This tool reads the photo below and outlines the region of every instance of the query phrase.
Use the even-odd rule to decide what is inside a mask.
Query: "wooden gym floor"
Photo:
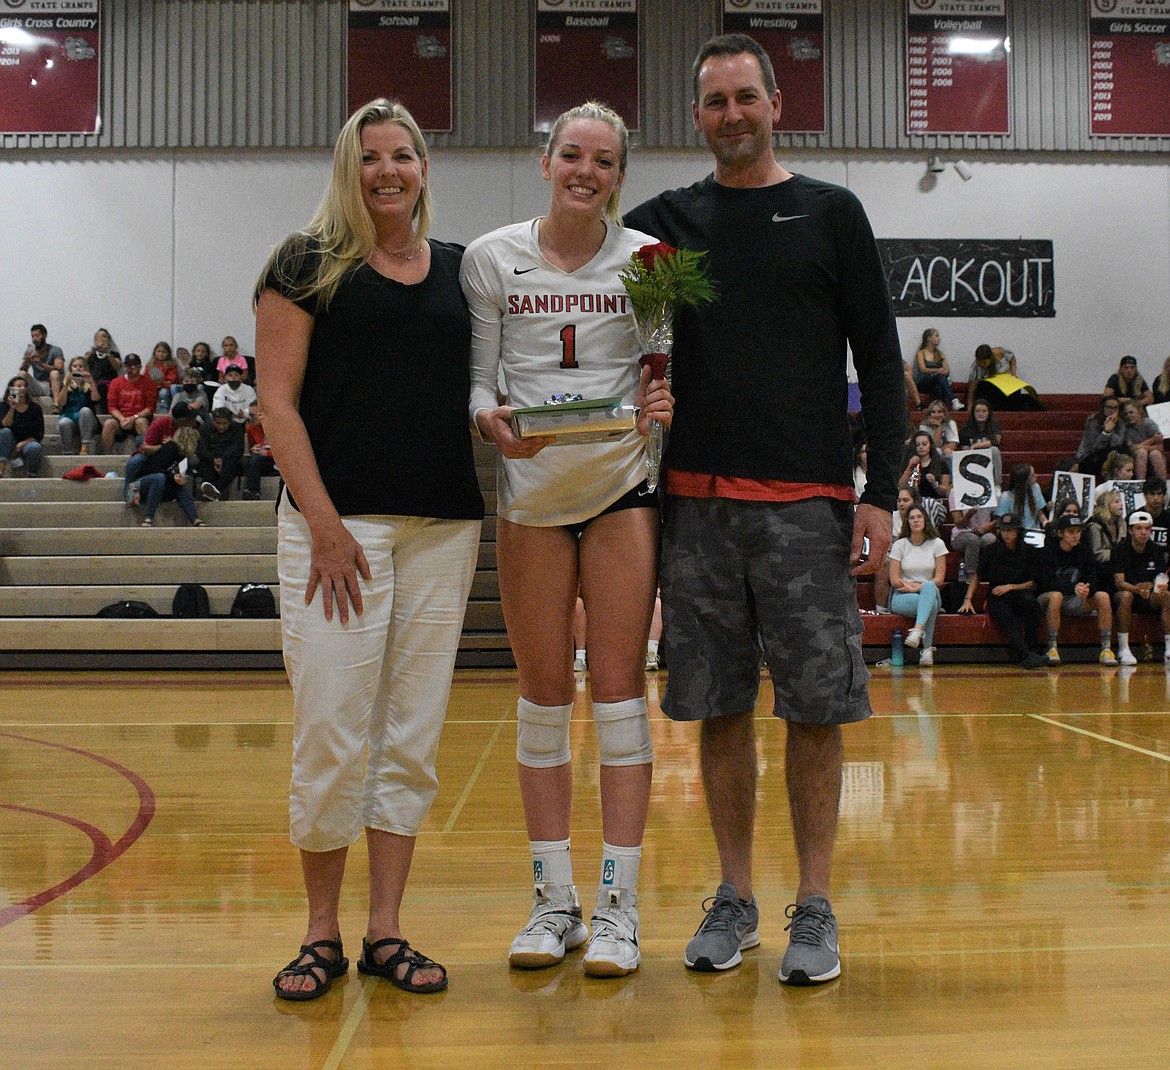
[[[404,917],[408,938],[449,967],[452,986],[442,996],[411,996],[351,971],[323,1000],[299,1005],[274,1000],[269,979],[293,954],[305,925],[299,866],[285,835],[291,696],[282,673],[0,673],[0,1064],[14,1068],[319,1068],[520,1066],[890,1068],[1167,1068],[1170,1060],[1170,677],[1158,663],[1129,671],[1076,666],[1034,673],[971,665],[873,674],[874,720],[849,728],[833,903],[841,924],[843,977],[817,989],[787,989],[775,981],[795,872],[783,778],[783,725],[771,718],[767,681],[758,710],[761,773],[756,870],[763,942],[738,969],[717,976],[687,972],[680,955],[718,878],[698,773],[696,728],[664,721],[649,683],[658,763],[642,875],[643,968],[618,982],[582,978],[578,953],[552,971],[510,972],[506,947],[527,913],[529,866],[513,767],[515,675],[481,671],[458,674],[440,758],[441,793],[419,842]],[[573,826],[576,878],[587,910],[596,886],[599,831],[594,747],[583,680],[574,729],[577,798]],[[352,961],[364,926],[365,848],[354,849],[343,904],[343,935]]]

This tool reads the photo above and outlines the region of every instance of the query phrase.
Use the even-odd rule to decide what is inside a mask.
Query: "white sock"
[[[1129,632],[1118,632],[1118,647],[1119,651],[1129,651]]]
[[[586,661],[586,648],[581,648],[575,650],[574,654],[575,660]]]
[[[565,886],[573,884],[571,856],[570,851],[570,839],[556,841],[530,841],[530,847],[533,863],[533,879],[536,884],[546,883]]]
[[[647,652],[657,654],[659,647],[659,640],[648,640],[647,647]]]
[[[616,846],[603,842],[602,869],[597,901],[599,907],[609,905],[609,892],[623,890],[631,896],[636,895],[642,849],[641,845],[635,846]]]

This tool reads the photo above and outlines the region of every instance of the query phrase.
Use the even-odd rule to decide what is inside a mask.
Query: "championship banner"
[[[993,455],[987,448],[955,452],[952,456],[953,498],[956,509],[977,509],[997,506],[1000,491],[993,476]]]
[[[636,0],[537,0],[535,19],[534,70],[534,130],[547,133],[559,114],[588,100],[600,101],[618,112],[630,130],[639,130],[640,112],[639,87],[639,41]]]
[[[1170,4],[1165,0],[1089,0],[1090,77],[1090,134],[1097,136],[1170,136]]]
[[[1054,244],[1049,240],[977,239],[877,239],[877,243],[897,316],[1054,318]]]
[[[1006,0],[907,0],[907,134],[965,133],[1010,134],[1008,40]]]
[[[823,133],[827,131],[826,112],[825,24],[822,0],[723,0],[722,32],[747,34],[761,45],[771,60],[782,99],[781,117],[773,127],[776,132],[806,133]]]
[[[350,0],[348,17],[347,92],[348,115],[369,101],[381,97],[399,102],[409,110],[423,132],[450,132],[452,128],[452,18],[449,0]]]
[[[1080,509],[1080,516],[1085,519],[1091,515],[1096,504],[1095,499],[1096,479],[1092,474],[1057,470],[1053,475],[1049,506],[1054,507],[1058,501],[1071,499],[1076,501]]]
[[[0,133],[95,133],[99,130],[100,12],[99,0],[1,0],[0,5]]]

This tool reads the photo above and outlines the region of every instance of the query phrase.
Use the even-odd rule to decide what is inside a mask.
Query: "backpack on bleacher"
[[[240,586],[231,607],[230,614],[232,618],[275,618],[277,614],[274,596],[267,585],[247,583]]]
[[[178,587],[172,601],[172,616],[176,618],[206,618],[211,616],[208,592],[203,585],[191,583],[184,583]]]
[[[120,618],[133,619],[154,618],[159,616],[156,610],[146,602],[138,600],[123,600],[108,605],[99,610],[96,616],[100,618]]]

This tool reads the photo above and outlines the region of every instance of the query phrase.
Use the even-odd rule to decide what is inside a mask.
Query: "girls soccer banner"
[[[1089,0],[1090,59],[1090,133],[1095,136],[1170,136],[1170,3],[1165,0]]]
[[[559,114],[590,99],[600,101],[617,111],[631,131],[639,129],[639,42],[636,0],[537,0],[535,19],[534,65],[534,131],[548,132]]]
[[[97,133],[99,126],[100,12],[99,0],[2,0],[0,7],[0,133]]]
[[[825,21],[822,0],[723,0],[722,32],[747,34],[761,45],[771,60],[782,99],[782,114],[773,129],[779,132],[822,133],[826,132],[825,49]]]
[[[409,110],[422,130],[429,132],[450,132],[452,128],[452,68],[451,63],[452,19],[449,0],[350,0],[348,22],[347,97],[348,115],[373,98],[383,97],[399,101]]]
[[[907,0],[907,131],[908,135],[939,133],[1010,134],[1008,41],[1006,0]]]

